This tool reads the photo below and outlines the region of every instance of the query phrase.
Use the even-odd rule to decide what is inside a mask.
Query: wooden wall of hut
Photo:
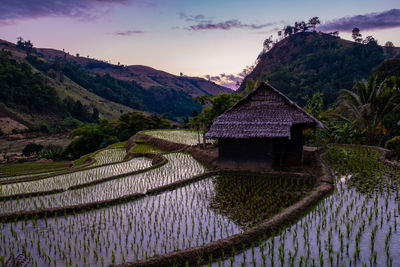
[[[261,138],[239,139],[218,139],[219,155],[219,166],[223,169],[237,169],[254,171],[276,169],[284,168],[286,166],[300,165],[302,161],[303,145],[302,128],[292,127],[292,139],[284,138]]]

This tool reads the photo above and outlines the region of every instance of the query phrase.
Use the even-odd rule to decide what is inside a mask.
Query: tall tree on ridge
[[[310,19],[308,23],[308,25],[310,25],[313,29],[314,32],[315,30],[317,25],[321,24],[320,23],[319,17],[314,17]]]
[[[355,27],[354,29],[353,27],[352,33],[352,37],[355,42],[360,43],[362,40],[360,30],[359,28]]]

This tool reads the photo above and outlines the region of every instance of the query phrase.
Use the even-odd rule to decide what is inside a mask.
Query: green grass
[[[84,155],[78,159],[74,161],[74,166],[80,166],[82,165],[86,162],[89,157],[94,156],[94,154],[98,152],[99,150],[98,151]],[[126,141],[121,142],[115,143],[107,147],[107,149],[124,148]]]
[[[37,173],[57,171],[65,169],[69,167],[70,163],[69,161],[63,161],[59,162],[34,162],[16,163],[0,165],[0,177],[15,176],[27,174],[33,174]]]
[[[131,152],[142,153],[146,153],[161,152],[161,150],[152,146],[144,144],[136,144],[131,150]]]
[[[115,143],[109,146],[108,149],[117,148],[123,148],[125,147],[126,141],[121,142]]]
[[[198,137],[199,133],[198,132],[185,129],[180,130],[178,129],[166,129],[168,130],[162,129],[164,130],[154,130],[142,131],[141,133],[152,136],[157,138],[166,140],[172,142],[179,143],[187,145],[197,145],[198,143]],[[207,140],[208,143],[212,143],[214,141],[210,140]],[[200,138],[202,142],[202,135],[200,132]]]
[[[84,155],[75,161],[74,162],[74,166],[80,166],[84,164],[92,154],[91,152],[90,154],[88,154]]]

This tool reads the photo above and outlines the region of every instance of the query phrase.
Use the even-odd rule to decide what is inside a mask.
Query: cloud
[[[260,29],[274,25],[274,23],[256,24],[248,24],[240,22],[239,20],[234,19],[218,23],[200,23],[186,27],[186,29],[191,31],[212,30],[230,30],[235,28],[244,29],[251,29],[253,30]]]
[[[181,13],[178,13],[180,19],[181,19],[188,22],[206,23],[211,23],[211,18],[207,18],[206,16],[201,14],[195,15],[189,15],[183,12],[179,12]]]
[[[131,36],[143,34],[145,33],[145,31],[139,30],[128,30],[126,31],[114,32],[113,35],[120,36]]]
[[[147,0],[1,0],[0,17],[0,23],[9,23],[21,19],[25,19],[45,17],[54,17],[58,16],[71,17],[77,17],[85,19],[96,17],[96,13],[101,12],[115,5],[126,5],[136,3],[143,3]]]
[[[213,30],[230,30],[235,28],[244,29],[248,29],[257,30],[274,25],[276,23],[255,24],[251,24],[243,23],[236,19],[228,20],[218,23],[214,23],[212,18],[206,16],[201,14],[195,15],[190,15],[183,12],[178,13],[179,18],[187,22],[193,22],[196,24],[185,27],[185,29],[190,31]],[[179,26],[175,28],[180,28]]]
[[[318,27],[319,30],[324,31],[333,31],[338,30],[340,31],[351,32],[354,27],[358,27],[362,30],[381,29],[385,29],[389,28],[400,27],[400,9],[393,9],[382,12],[376,13],[371,13],[363,15],[355,15],[357,16],[339,18],[339,19],[328,22]]]
[[[228,74],[222,73],[222,74],[214,76],[208,75],[203,76],[208,80],[220,85],[236,90],[238,88],[237,86],[238,81],[240,86],[243,79],[242,75],[240,74],[235,75],[233,74]]]

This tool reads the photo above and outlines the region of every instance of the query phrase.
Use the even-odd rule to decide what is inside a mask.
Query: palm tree
[[[344,89],[340,91],[340,94],[338,99],[339,105],[335,113],[336,116],[350,123],[355,121],[358,128],[362,131],[366,131],[369,145],[375,143],[378,127],[382,127],[382,122],[387,115],[395,111],[400,107],[399,94],[396,88],[391,88],[387,86],[386,80],[378,85],[376,80],[376,76],[372,76],[367,82],[361,82],[357,81],[353,90],[348,90]]]

